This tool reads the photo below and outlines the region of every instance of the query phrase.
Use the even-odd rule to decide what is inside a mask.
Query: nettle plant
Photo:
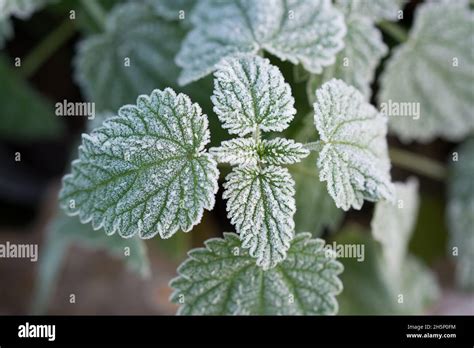
[[[132,267],[144,273],[148,273],[142,239],[173,237],[176,233],[189,232],[201,221],[205,210],[212,210],[221,179],[228,216],[236,231],[207,241],[204,248],[192,250],[170,285],[174,290],[170,300],[179,305],[179,314],[337,314],[340,303],[344,313],[418,313],[437,297],[437,284],[429,269],[408,252],[408,242],[413,232],[419,204],[417,178],[411,178],[405,183],[392,183],[387,135],[388,129],[403,141],[427,142],[437,137],[458,142],[473,134],[473,89],[474,54],[471,48],[473,15],[466,1],[432,2],[418,5],[409,35],[391,22],[403,17],[403,1],[255,0],[147,1],[118,4],[105,18],[102,31],[81,41],[75,61],[75,76],[84,93],[103,113],[82,137],[78,159],[72,162],[70,174],[65,176],[59,197],[62,210],[95,230],[104,229],[105,240],[94,231],[82,237],[117,252],[125,241],[134,241]],[[457,248],[459,283],[468,289],[473,287],[472,249],[463,242],[472,239],[472,197],[472,139],[465,142],[449,176],[448,218],[452,235],[450,248]],[[364,201],[376,202],[370,233],[361,233],[364,227],[346,226],[336,239],[340,244],[365,246],[365,273],[350,260],[342,264],[320,236],[324,228],[337,231],[345,211],[362,208]],[[444,179],[445,173],[433,162],[396,149],[389,150],[393,161],[418,173]],[[402,43],[392,51],[380,76],[377,98],[383,113],[370,103],[375,71],[390,50],[382,39],[379,27]],[[210,129],[217,119],[229,135],[218,146],[210,147]],[[390,106],[401,107],[411,103],[420,108],[419,117],[393,117]],[[62,216],[52,229],[54,238],[58,238],[61,225],[73,230],[74,220]],[[282,72],[291,63],[295,73],[289,85]],[[292,94],[303,82],[308,95],[295,99]],[[369,290],[378,295],[367,299]]]

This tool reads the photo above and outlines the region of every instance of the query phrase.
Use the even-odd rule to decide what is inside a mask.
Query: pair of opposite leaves
[[[226,130],[241,137],[221,143],[220,147],[207,152],[204,146],[209,142],[208,117],[202,114],[200,107],[183,94],[176,95],[172,89],[154,90],[150,96],[139,96],[136,105],[127,105],[119,109],[118,116],[107,120],[89,135],[84,135],[78,158],[72,165],[72,173],[64,178],[64,184],[60,195],[61,205],[69,215],[78,215],[82,223],[91,222],[95,230],[103,227],[108,235],[117,232],[125,238],[138,233],[141,238],[150,238],[158,233],[163,238],[168,238],[178,230],[189,231],[201,218],[204,210],[213,208],[219,172],[216,161],[229,163],[236,166],[226,179],[224,195],[231,220],[242,239],[242,244],[264,269],[273,267],[286,258],[287,251],[294,236],[294,182],[287,169],[280,166],[298,162],[310,152],[301,144],[282,138],[262,139],[259,132],[280,131],[286,128],[296,112],[290,87],[284,80],[279,70],[262,57],[244,55],[222,61],[215,75],[214,109]],[[320,171],[320,180],[327,182],[328,190],[338,207],[347,210],[351,207],[360,209],[364,199],[372,201],[392,198],[393,190],[389,174],[390,164],[387,153],[386,134],[386,118],[367,102],[357,90],[338,80],[330,80],[316,92],[315,124],[320,136],[321,145],[317,164]]]

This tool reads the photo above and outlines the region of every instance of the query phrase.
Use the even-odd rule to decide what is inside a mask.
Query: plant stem
[[[73,36],[75,32],[75,26],[72,20],[68,18],[44,38],[26,57],[23,62],[21,72],[25,78],[31,77],[43,63],[49,59],[53,53]]]
[[[410,170],[421,175],[437,180],[442,181],[446,178],[447,174],[447,170],[443,164],[429,158],[397,148],[391,148],[389,151],[390,157],[393,164],[399,167]]]
[[[378,25],[382,30],[388,34],[393,38],[399,42],[404,42],[407,40],[408,36],[408,32],[403,28],[395,23],[387,21],[382,21],[378,23]]]
[[[305,144],[304,145],[305,148],[311,151],[320,152],[323,146],[323,143],[320,141],[316,141],[312,142],[309,142]]]
[[[81,4],[82,6],[94,20],[101,30],[104,31],[105,29],[106,17],[106,13],[102,7],[98,2],[97,0],[81,0]]]

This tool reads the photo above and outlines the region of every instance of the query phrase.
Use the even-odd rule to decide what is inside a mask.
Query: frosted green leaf
[[[209,141],[209,136],[207,116],[202,114],[198,104],[193,104],[185,94],[177,94],[169,88],[163,91],[156,90],[149,96],[143,95],[139,96],[136,105],[127,105],[119,109],[118,117],[106,120],[101,127],[95,130],[89,135],[83,135],[83,143],[79,150],[79,159],[72,163],[72,173],[63,178],[63,186],[60,196],[61,207],[70,215],[79,215],[82,224],[91,221],[94,229],[104,228],[107,234],[119,233],[122,237],[130,237],[137,233],[142,238],[150,238],[158,233],[163,238],[170,238],[178,229],[188,232],[201,219],[204,209],[212,209],[217,189],[218,172],[216,162],[205,151],[204,147]]]
[[[308,94],[310,102],[314,102],[315,90],[323,83],[333,78],[337,78],[342,80],[358,89],[368,100],[371,94],[370,85],[374,79],[375,71],[381,59],[388,51],[379,31],[369,19],[359,16],[350,16],[346,19],[347,29],[347,34],[344,39],[345,45],[343,50],[337,54],[335,64],[325,68],[321,75],[312,75],[308,82]]]
[[[168,20],[188,20],[188,18],[191,14],[193,7],[197,4],[198,0],[161,0],[157,1],[155,0],[147,0],[147,2],[153,6],[158,14]],[[182,14],[185,18],[179,18]]]
[[[390,129],[404,142],[413,141],[428,142],[439,136],[448,140],[459,140],[474,131],[474,89],[471,84],[474,79],[474,51],[472,45],[474,38],[474,14],[465,4],[451,3],[427,3],[420,5],[417,9],[414,23],[407,41],[395,49],[393,56],[389,61],[385,71],[381,78],[381,91],[378,98],[383,112],[389,115]]]
[[[227,206],[228,215],[242,239],[242,247],[248,249],[251,256],[257,258],[257,264],[265,269],[271,268],[286,258],[286,254],[294,234],[294,227],[293,216],[295,212],[294,189],[294,182],[287,169],[274,166],[268,166],[264,168],[252,167],[244,167],[236,168],[227,176],[224,188],[223,198],[228,199]]]
[[[59,119],[55,114],[53,105],[41,95],[31,88],[29,84],[20,77],[18,72],[13,67],[13,60],[7,61],[4,56],[0,56],[0,116],[1,120],[0,125],[0,136],[4,139],[27,142],[42,139],[54,139],[60,137],[62,130],[62,125]]]
[[[115,7],[107,17],[105,32],[85,39],[80,43],[75,64],[75,71],[76,79],[88,99],[96,103],[96,108],[101,111],[106,110],[116,110],[124,104],[133,102],[138,94],[147,93],[156,88],[175,87],[179,69],[173,62],[173,58],[178,50],[184,31],[177,23],[168,21],[162,18],[152,9],[151,5],[143,3],[127,3]]]
[[[395,203],[383,201],[377,203],[375,209],[374,216],[371,223],[372,234],[375,240],[381,243],[382,249],[382,255],[387,271],[395,282],[399,282],[403,272],[402,266],[407,254],[407,247],[415,225],[418,212],[419,201],[418,192],[418,182],[415,178],[411,178],[405,183],[395,183]]]
[[[282,138],[276,138],[271,140],[263,140],[260,145],[258,149],[260,156],[261,162],[266,164],[281,165],[285,165],[297,163],[309,155],[309,150],[305,149],[303,144],[295,142],[295,141]]]
[[[474,168],[474,139],[470,138],[457,149],[458,156],[457,161],[453,161],[450,167],[450,174],[448,182],[448,194],[447,217],[449,225],[450,240],[448,254],[453,256],[456,261],[456,280],[458,285],[465,289],[474,290],[474,193],[474,182],[473,178]],[[456,249],[456,255],[452,255]]]
[[[376,201],[383,199],[393,200],[393,187],[390,180],[390,162],[388,157],[386,137],[387,128],[386,117],[378,112],[374,107],[365,101],[363,96],[359,91],[340,80],[332,79],[316,91],[316,101],[314,105],[315,115],[315,125],[319,133],[322,146],[317,163],[320,173],[319,180],[327,182],[328,191],[334,200],[337,207],[347,210],[351,207],[358,209],[362,208],[363,200]]]
[[[393,21],[398,19],[399,12],[408,0],[336,0],[337,7],[341,9],[346,16],[350,14],[359,17],[365,17],[375,21],[379,21],[384,19]]]
[[[262,140],[258,142],[252,138],[238,138],[222,142],[220,147],[216,148],[211,148],[210,153],[214,155],[218,162],[228,163],[234,165],[254,166],[258,163],[280,165],[293,164],[299,162],[304,158],[309,155],[309,150],[305,149],[303,145],[292,140],[288,140],[283,138],[277,138],[270,140]]]
[[[6,18],[10,16],[14,16],[23,20],[29,18],[31,15],[33,13],[40,8],[50,0],[0,0],[0,18]]]
[[[334,63],[336,53],[344,47],[342,40],[345,33],[345,26],[343,16],[332,5],[329,0],[262,0],[258,1],[248,0],[226,1],[209,0],[200,1],[194,10],[192,20],[195,26],[193,30],[188,34],[176,59],[177,64],[183,68],[179,81],[183,85],[201,78],[211,73],[222,59],[240,53],[248,53],[255,54],[260,50],[265,50],[283,60],[287,60],[294,64],[302,64],[309,72],[320,73],[323,67]]]
[[[258,162],[257,144],[254,138],[238,138],[222,142],[220,147],[212,148],[211,147],[210,152],[219,163],[228,163],[231,165],[255,166]]]
[[[213,95],[211,99],[214,105],[214,110],[225,128],[232,134],[238,134],[242,136],[253,132],[258,128],[264,131],[280,131],[288,127],[296,112],[290,86],[285,81],[279,69],[270,64],[269,60],[256,56],[245,55],[224,60],[218,66],[214,82],[215,86]]]
[[[342,284],[338,277],[343,268],[339,262],[325,252],[323,239],[311,239],[310,233],[301,233],[296,235],[291,244],[286,260],[269,270],[265,271],[255,265],[254,259],[249,255],[247,250],[241,248],[241,242],[236,234],[224,232],[224,239],[216,238],[207,241],[204,248],[195,249],[189,252],[189,257],[178,269],[179,276],[169,283],[174,289],[171,299],[174,303],[181,304],[177,314],[186,315],[332,315],[338,312],[338,304],[334,296],[341,292]]]
[[[341,257],[337,259],[344,265],[344,273],[340,276],[344,286],[344,291],[339,295],[340,315],[379,315],[422,314],[435,302],[439,295],[439,288],[437,284],[435,275],[423,264],[411,255],[407,255],[400,266],[402,270],[401,277],[395,276],[387,268],[379,244],[374,241],[367,232],[351,226],[340,233],[336,239],[336,245],[340,248],[363,248],[364,259],[360,261],[354,257]],[[403,298],[403,303],[400,303],[400,294]]]

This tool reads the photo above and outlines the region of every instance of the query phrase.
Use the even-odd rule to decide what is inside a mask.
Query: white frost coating
[[[350,16],[346,19],[347,29],[347,34],[344,39],[345,45],[344,49],[340,52],[337,55],[335,64],[325,69],[321,75],[312,75],[308,82],[308,99],[313,103],[315,98],[315,91],[322,83],[334,78],[338,78],[358,89],[368,100],[371,94],[370,85],[372,83],[376,69],[381,59],[388,51],[387,47],[384,43],[380,32],[369,19],[359,16]]]
[[[254,166],[260,163],[267,164],[280,165],[293,164],[298,162],[309,155],[309,150],[305,149],[303,144],[282,138],[277,138],[270,140],[263,140],[257,143],[254,138],[238,138],[222,142],[220,147],[210,149],[210,153],[215,156],[217,162],[228,163],[231,165],[250,166]]]
[[[320,239],[312,239],[309,233],[298,233],[291,243],[287,259],[270,270],[265,271],[255,265],[254,259],[250,257],[247,250],[241,248],[241,242],[236,234],[224,232],[224,239],[216,238],[208,240],[205,248],[194,249],[189,253],[189,257],[178,269],[179,276],[170,282],[170,286],[175,289],[170,299],[180,306],[177,314],[188,315],[331,315],[338,313],[338,304],[334,296],[341,292],[342,284],[338,276],[343,270],[342,265],[332,257],[328,256],[324,248],[324,241]]]
[[[107,120],[89,135],[83,135],[83,143],[79,149],[79,159],[72,163],[72,173],[64,177],[62,190],[60,194],[60,205],[70,215],[78,215],[83,224],[91,221],[94,229],[104,228],[107,234],[117,233],[126,238],[138,233],[141,238],[150,238],[158,233],[163,238],[171,237],[178,229],[187,232],[200,221],[204,209],[213,209],[218,177],[217,163],[205,151],[205,145],[209,142],[208,117],[202,114],[198,104],[193,104],[185,94],[176,94],[172,89],[154,90],[150,96],[144,95],[139,96],[136,105],[127,105],[119,109],[119,116]]]
[[[298,163],[304,158],[308,156],[310,152],[305,148],[303,144],[294,141],[290,139],[280,138],[276,138],[271,140],[263,140],[260,147],[261,155],[260,155],[262,163],[268,164],[279,165],[284,165]]]
[[[78,47],[78,53],[74,61],[75,78],[88,99],[96,103],[97,111],[116,110],[122,105],[134,102],[137,95],[148,93],[153,89],[177,86],[176,80],[180,69],[173,63],[173,58],[178,50],[185,31],[175,22],[164,20],[154,12],[150,4],[136,2],[122,4],[115,7],[107,17],[105,32],[91,36],[81,41]]]
[[[0,0],[0,19],[8,18],[10,16],[14,16],[24,20],[28,18],[37,10],[45,4],[48,0]]]
[[[238,138],[227,141],[223,141],[219,147],[211,148],[209,152],[212,154],[219,163],[228,163],[231,165],[251,166],[255,166],[259,161],[257,150],[257,145],[255,139],[251,138]]]
[[[358,209],[362,208],[363,200],[376,201],[383,199],[393,200],[393,187],[390,177],[390,163],[388,155],[386,138],[387,126],[386,117],[378,112],[373,106],[366,102],[359,91],[340,80],[332,79],[316,91],[315,116],[315,124],[324,145],[319,155],[317,165],[320,170],[319,180],[327,182],[328,191],[334,200],[337,207],[347,210],[351,207]]]
[[[474,14],[464,3],[426,3],[419,6],[416,12],[415,21],[408,40],[396,49],[381,78],[381,91],[379,97],[379,103],[406,103],[419,104],[420,116],[390,116],[390,129],[404,142],[415,141],[428,142],[439,136],[448,140],[458,141],[474,131],[474,90],[472,81],[474,81],[474,52],[472,48],[474,40]]]
[[[336,0],[337,7],[341,9],[346,16],[351,15],[368,18],[374,21],[379,21],[384,19],[394,21],[398,19],[399,12],[408,0]]]
[[[276,67],[270,64],[269,60],[256,56],[241,55],[237,57],[224,60],[217,66],[214,83],[214,92],[211,98],[214,105],[214,110],[225,128],[232,134],[243,136],[254,131],[257,127],[263,131],[281,131],[286,128],[296,113],[294,102],[289,84],[285,82],[280,70]]]
[[[406,183],[395,183],[395,202],[382,201],[377,203],[371,225],[372,232],[374,239],[380,242],[382,246],[382,256],[385,263],[386,271],[390,273],[389,277],[395,284],[400,282],[403,271],[403,266],[407,256],[408,243],[413,232],[418,214],[419,199],[418,192],[418,180],[412,176]]]
[[[242,239],[242,247],[249,249],[250,255],[257,258],[257,264],[265,269],[271,268],[286,258],[286,253],[294,234],[294,225],[293,216],[295,212],[294,189],[294,182],[287,169],[274,166],[269,166],[262,169],[249,167],[234,168],[232,172],[227,176],[224,188],[223,198],[228,200],[227,205],[228,215]]]
[[[458,252],[458,256],[452,256],[456,263],[456,280],[458,285],[467,290],[474,290],[474,183],[473,177],[474,169],[474,139],[472,138],[463,143],[457,150],[458,154],[458,161],[451,164],[450,169],[450,174],[448,182],[448,195],[447,216],[450,238],[448,254],[453,255],[453,248],[457,248]]]
[[[242,0],[230,1],[208,0],[199,2],[193,14],[193,21],[195,28],[188,34],[176,59],[177,64],[183,68],[179,81],[183,85],[203,77],[215,70],[217,64],[222,59],[240,53],[248,53],[255,54],[258,50],[265,49],[283,60],[288,60],[294,64],[302,64],[309,72],[320,73],[323,67],[334,63],[336,53],[343,48],[343,38],[346,30],[343,17],[339,11],[334,8],[329,0]]]
[[[176,21],[178,20],[182,21],[186,20],[187,21],[191,14],[192,9],[199,0],[158,0],[160,1],[152,0],[146,0],[146,2],[153,6],[155,10],[159,15],[168,20],[172,20]],[[184,19],[180,18],[180,15],[184,15]]]

